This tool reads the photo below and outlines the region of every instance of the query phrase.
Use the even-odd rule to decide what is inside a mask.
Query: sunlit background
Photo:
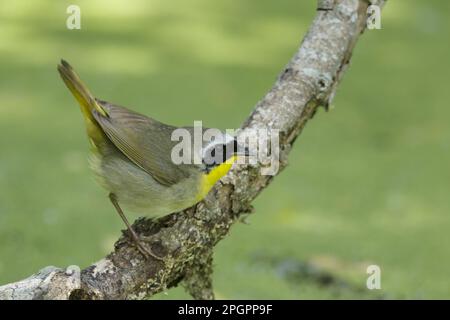
[[[0,284],[22,279],[45,266],[89,265],[108,253],[124,227],[103,190],[97,185],[87,166],[88,145],[79,108],[57,74],[56,66],[60,58],[65,58],[75,67],[97,97],[127,106],[165,122],[177,125],[192,125],[194,120],[202,120],[207,127],[238,128],[254,105],[272,85],[278,73],[294,53],[315,14],[315,1],[227,0],[170,0],[2,1],[0,5]],[[215,292],[218,298],[277,298],[294,299],[319,298],[450,298],[450,158],[449,21],[450,3],[446,1],[390,0],[382,15],[382,29],[365,32],[354,52],[351,66],[344,79],[330,112],[319,111],[298,139],[288,167],[255,201],[255,213],[248,218],[249,225],[237,224],[215,250]],[[366,289],[366,267],[371,264],[380,265],[382,289],[375,292]],[[71,3],[81,6],[81,30],[68,30],[66,9]],[[156,298],[188,298],[180,287],[161,294]]]

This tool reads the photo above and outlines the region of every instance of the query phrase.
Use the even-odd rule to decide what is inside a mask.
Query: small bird
[[[80,105],[85,122],[90,145],[90,154],[89,163],[99,182],[109,193],[109,198],[128,229],[140,252],[147,257],[150,255],[157,259],[161,259],[142,243],[125,216],[121,206],[131,211],[155,217],[182,210],[192,206],[202,200],[216,183],[230,170],[237,157],[248,155],[248,149],[239,147],[235,137],[224,133],[221,139],[216,138],[209,141],[202,141],[201,150],[197,151],[202,161],[198,164],[192,163],[175,164],[171,157],[172,148],[179,142],[171,140],[172,132],[179,127],[168,125],[123,107],[95,98],[83,83],[68,62],[61,60],[58,69],[60,76]],[[193,135],[195,127],[182,127]]]

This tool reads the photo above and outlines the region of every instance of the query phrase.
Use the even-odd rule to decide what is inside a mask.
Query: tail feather
[[[68,88],[79,103],[82,112],[86,122],[87,132],[93,144],[96,145],[105,138],[103,131],[93,116],[92,112],[95,110],[101,115],[108,118],[109,116],[106,110],[96,102],[96,100],[67,61],[61,59],[61,62],[57,68],[62,79]]]
[[[58,70],[62,79],[66,85],[83,108],[82,112],[89,111],[86,116],[92,117],[91,113],[93,109],[97,110],[100,114],[107,117],[108,115],[106,111],[98,104],[93,96],[67,61],[62,59],[60,64],[58,66]]]

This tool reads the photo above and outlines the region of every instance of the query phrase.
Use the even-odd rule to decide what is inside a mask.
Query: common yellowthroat
[[[196,151],[201,160],[200,164],[190,163],[175,164],[171,157],[172,149],[179,142],[171,140],[171,133],[179,127],[168,125],[120,106],[95,98],[66,61],[62,60],[58,67],[59,74],[80,105],[90,143],[90,166],[101,184],[109,193],[109,198],[128,229],[139,250],[146,256],[150,255],[160,259],[147,248],[141,242],[123,212],[121,206],[135,212],[153,216],[161,216],[190,207],[202,200],[221,177],[227,174],[238,155],[247,155],[248,150],[242,150],[233,136],[223,133],[222,138],[209,141],[202,140],[201,149]],[[195,127],[183,127],[193,136]]]

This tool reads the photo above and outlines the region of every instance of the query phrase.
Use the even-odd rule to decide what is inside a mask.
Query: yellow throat
[[[223,163],[215,167],[208,173],[203,175],[201,179],[200,189],[199,193],[197,197],[197,201],[202,200],[216,183],[220,179],[228,173],[234,163],[237,159],[236,154]]]

